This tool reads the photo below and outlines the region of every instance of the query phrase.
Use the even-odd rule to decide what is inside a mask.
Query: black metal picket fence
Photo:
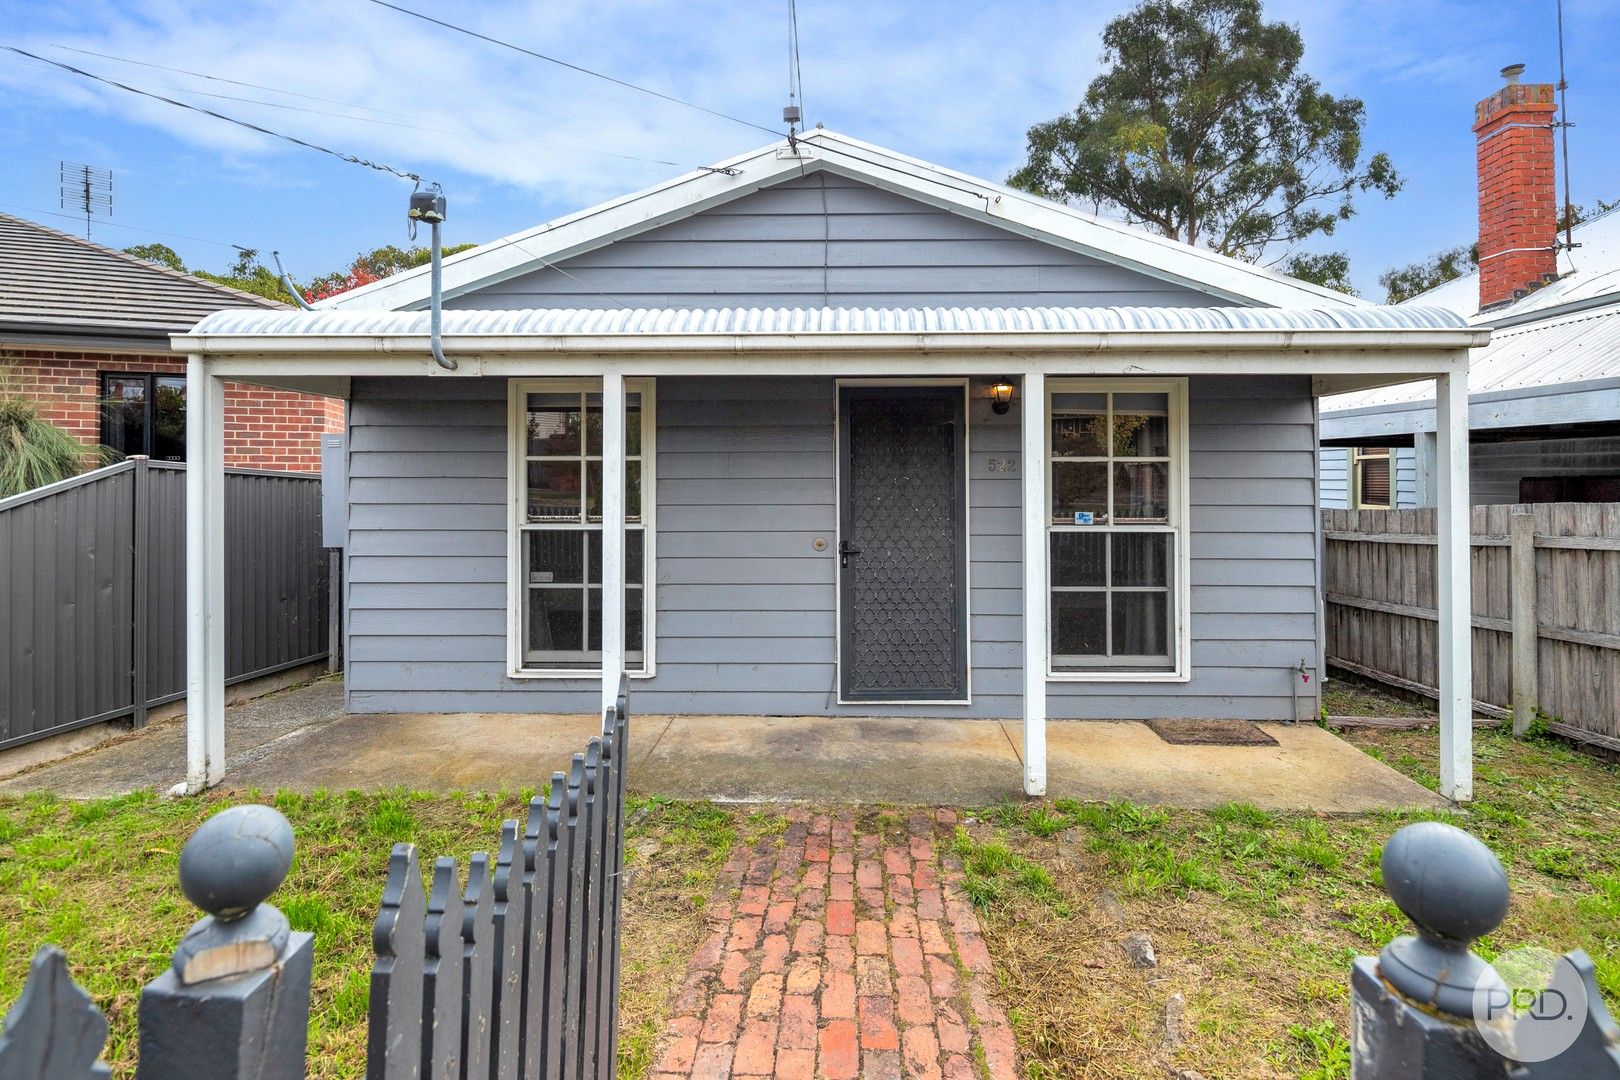
[[[527,821],[505,821],[495,856],[480,851],[469,857],[465,879],[453,858],[436,858],[425,890],[420,857],[412,843],[395,844],[374,929],[366,1068],[368,1080],[606,1080],[616,1075],[625,787],[629,732],[627,704],[622,683],[616,706],[604,712],[603,731],[529,804]],[[293,1080],[304,1077],[314,938],[291,930],[284,915],[265,902],[292,866],[293,831],[286,819],[268,806],[244,805],[222,811],[199,828],[181,852],[179,881],[187,897],[207,914],[183,936],[170,968],[143,989],[140,1000],[138,1080]],[[68,975],[64,954],[48,945],[37,952],[28,980],[0,1030],[0,1079],[73,1080],[108,1075],[99,1061],[109,1029],[101,1012]]]

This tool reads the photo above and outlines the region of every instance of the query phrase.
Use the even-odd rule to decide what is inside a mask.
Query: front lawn
[[[1562,952],[1580,946],[1592,956],[1611,1011],[1620,1003],[1620,769],[1551,739],[1516,740],[1497,731],[1476,730],[1476,800],[1465,813],[1337,816],[1269,813],[1238,804],[1207,812],[1056,802],[1012,804],[982,812],[959,832],[957,841],[1030,1077],[1163,1077],[1188,1068],[1209,1077],[1301,1077],[1316,1080],[1348,1076],[1348,964],[1411,929],[1378,885],[1381,844],[1402,824],[1425,816],[1450,821],[1483,839],[1503,860],[1513,886],[1513,904],[1506,923],[1478,947],[1483,954],[1532,943]],[[1349,741],[1432,788],[1438,738],[1430,731],[1354,731]],[[1135,930],[1147,932],[1158,956],[1156,968],[1135,968],[1120,942]]]
[[[39,795],[0,800],[0,1011],[19,994],[34,950],[47,941],[64,948],[73,975],[107,1014],[111,1031],[106,1059],[120,1077],[133,1074],[136,1006],[140,988],[167,966],[180,935],[199,916],[178,890],[178,849],[202,820],[231,804],[269,799],[296,827],[296,864],[273,900],[296,928],[316,933],[309,1057],[311,1078],[363,1077],[372,930],[392,844],[402,839],[418,844],[425,866],[446,853],[463,861],[473,850],[496,850],[502,819],[524,816],[527,794],[434,794],[400,792],[261,796],[251,792],[169,802],[147,793],[90,802],[72,802]],[[622,1075],[639,1076],[647,1069],[671,996],[702,933],[702,909],[731,844],[751,837],[750,819],[739,812],[706,804],[631,799],[625,863],[635,873],[625,898]]]
[[[1378,850],[1394,829],[1418,816],[1444,817],[1481,837],[1503,858],[1513,882],[1514,905],[1506,925],[1482,945],[1484,953],[1530,943],[1589,951],[1612,1006],[1620,997],[1620,769],[1549,739],[1523,740],[1476,730],[1476,803],[1455,814],[1340,816],[1266,813],[1240,804],[1203,812],[1042,800],[968,812],[953,845],[984,926],[1025,1067],[1030,1077],[1163,1077],[1189,1068],[1209,1077],[1347,1077],[1347,965],[1408,928],[1378,886]],[[65,948],[73,973],[107,1013],[113,1031],[106,1059],[122,1077],[131,1073],[138,989],[167,965],[173,945],[196,916],[179,892],[175,874],[179,846],[203,819],[232,802],[270,800],[292,819],[299,855],[275,901],[297,927],[318,935],[309,1058],[312,1078],[362,1076],[371,929],[393,841],[414,840],[426,857],[493,848],[502,818],[522,815],[526,796],[393,792],[261,796],[253,791],[171,802],[146,794],[86,803],[35,796],[0,800],[0,1009],[16,998],[34,948],[48,940]],[[622,1076],[635,1080],[647,1073],[676,988],[703,933],[703,908],[731,846],[781,832],[783,810],[633,799],[628,833]],[[1357,730],[1347,739],[1432,788],[1437,752],[1434,731]],[[1328,711],[1427,716],[1423,703],[1386,700],[1375,688],[1339,684]],[[1137,930],[1150,935],[1158,966],[1135,968],[1120,943]],[[865,808],[871,823],[904,820],[881,808]]]

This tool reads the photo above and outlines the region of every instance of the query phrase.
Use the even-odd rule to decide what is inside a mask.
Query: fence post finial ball
[[[280,886],[291,866],[294,850],[293,827],[283,815],[269,806],[248,804],[227,809],[211,817],[190,837],[181,853],[179,865],[180,886],[189,900],[207,914],[186,933],[175,953],[172,967],[185,985],[271,966],[288,942],[289,926],[284,914],[264,902]]]
[[[1383,847],[1381,865],[1385,891],[1419,930],[1419,936],[1398,937],[1383,950],[1378,964],[1385,979],[1406,996],[1453,1015],[1471,1016],[1473,987],[1487,965],[1468,950],[1473,941],[1498,927],[1508,912],[1510,893],[1506,873],[1497,857],[1480,840],[1451,825],[1426,820],[1400,828]]]

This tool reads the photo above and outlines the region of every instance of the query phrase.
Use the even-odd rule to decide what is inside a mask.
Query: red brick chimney
[[[1479,217],[1479,297],[1481,310],[1501,305],[1556,278],[1556,237],[1557,229],[1553,126],[1555,111],[1553,84],[1523,84],[1518,81],[1525,65],[1515,64],[1501,69],[1506,85],[1476,105],[1476,122]]]

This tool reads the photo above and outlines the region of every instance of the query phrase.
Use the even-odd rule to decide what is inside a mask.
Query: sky
[[[396,0],[413,9],[761,126],[707,114],[455,33],[364,0],[8,0],[0,42],[441,183],[450,201],[445,243],[484,242],[771,142],[787,97],[787,3],[755,0]],[[406,242],[407,181],[0,51],[0,209],[81,234],[84,221],[59,216],[59,163],[65,160],[113,170],[114,210],[91,234],[111,247],[160,241],[191,265],[220,271],[234,260],[232,245],[279,251],[300,280],[346,266],[357,252]],[[1027,127],[1072,108],[1099,69],[1100,31],[1126,1],[797,0],[805,120],[999,182],[1023,162]],[[1501,85],[1500,67],[1522,61],[1527,82],[1557,81],[1556,0],[1268,0],[1266,16],[1298,25],[1306,43],[1304,67],[1330,92],[1366,102],[1365,148],[1388,151],[1407,186],[1393,201],[1361,199],[1357,217],[1306,248],[1349,252],[1353,282],[1363,295],[1381,300],[1380,272],[1474,238],[1476,222],[1472,105]],[[1572,194],[1577,204],[1620,197],[1620,0],[1565,0]],[[226,84],[170,68],[238,81]]]

